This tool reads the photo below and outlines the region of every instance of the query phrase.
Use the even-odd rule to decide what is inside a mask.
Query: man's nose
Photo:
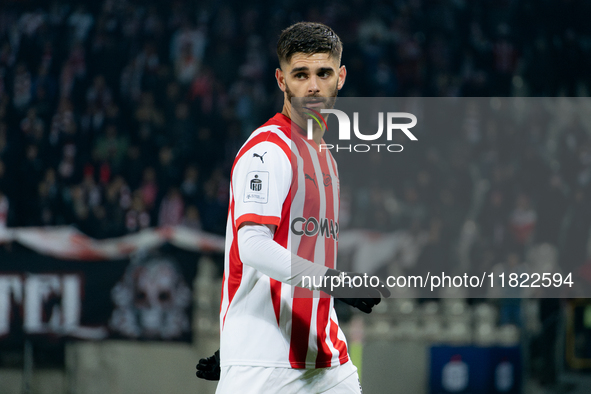
[[[319,78],[316,76],[312,76],[309,80],[308,90],[308,94],[315,94],[319,92],[320,91],[318,82],[317,78]]]

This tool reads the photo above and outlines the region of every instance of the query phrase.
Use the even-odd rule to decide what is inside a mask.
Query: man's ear
[[[347,73],[346,67],[343,65],[342,65],[339,70],[339,75],[338,82],[337,86],[338,90],[341,90],[345,82],[346,77]]]
[[[285,92],[286,87],[284,74],[282,70],[279,68],[277,68],[275,74],[276,79],[279,87],[282,92]]]

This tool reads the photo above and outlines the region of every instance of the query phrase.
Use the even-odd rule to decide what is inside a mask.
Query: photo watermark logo
[[[378,141],[384,133],[384,128],[386,131],[386,141],[392,141],[394,131],[400,131],[404,133],[409,140],[414,141],[418,140],[414,134],[409,130],[418,124],[416,116],[411,113],[405,112],[378,112],[378,130],[373,134],[364,134],[360,131],[359,122],[359,112],[353,112],[353,133],[356,138],[363,141]],[[344,111],[336,109],[321,109],[317,111],[307,107],[303,107],[304,113],[310,117],[307,120],[307,137],[309,140],[313,139],[314,120],[319,127],[328,130],[327,122],[321,114],[334,114],[338,122],[338,137],[339,141],[351,141],[351,122],[349,116]],[[402,152],[403,146],[399,144],[371,143],[373,144],[351,144],[347,145],[333,144],[320,144],[320,150],[328,150],[335,149],[337,152],[341,150],[359,152],[369,152],[373,148],[380,152],[380,148],[384,148],[389,152]],[[395,123],[395,119],[409,119],[410,123]]]

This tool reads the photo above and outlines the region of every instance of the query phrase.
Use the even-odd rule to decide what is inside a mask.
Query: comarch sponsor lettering
[[[307,218],[297,217],[291,221],[291,229],[292,233],[298,236],[304,235],[310,237],[315,236],[318,234],[327,238],[331,237],[336,240],[338,240],[339,227],[337,222],[335,222],[331,219],[323,218],[318,219],[314,217]]]

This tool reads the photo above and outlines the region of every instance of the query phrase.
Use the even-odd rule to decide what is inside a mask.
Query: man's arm
[[[378,287],[364,286],[357,287],[344,285],[350,284],[352,279],[363,274],[344,272],[328,268],[322,265],[314,263],[294,254],[273,240],[273,236],[276,225],[262,225],[251,222],[244,222],[238,230],[238,243],[239,253],[243,263],[249,265],[276,280],[295,286],[303,286],[303,277],[317,278],[311,283],[323,283],[318,287],[310,289],[315,290],[321,290],[361,310],[366,313],[370,313],[372,308],[380,302],[382,296],[387,297],[391,294],[382,282]],[[348,282],[340,280],[345,276],[350,277]]]
[[[273,239],[273,235],[276,230],[277,226],[273,225],[263,225],[252,222],[245,222],[240,225],[238,232],[238,249],[242,262],[254,268],[275,280],[295,286],[302,286],[302,277],[306,276],[320,278],[325,276],[328,268],[322,265],[311,262],[296,255],[284,247],[280,245]]]

